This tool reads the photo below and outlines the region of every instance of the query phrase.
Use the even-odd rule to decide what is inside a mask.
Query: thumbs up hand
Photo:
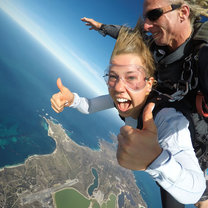
[[[63,85],[60,78],[58,78],[57,81],[57,87],[58,87],[60,91],[52,96],[52,97],[50,101],[51,101],[51,106],[55,112],[59,113],[63,111],[64,109],[64,107],[69,106],[71,105],[74,99],[74,95],[73,94],[68,88]]]
[[[144,111],[143,114],[143,128],[142,130],[131,128],[133,127],[128,126],[124,126],[120,129],[120,133],[118,136],[118,140],[117,159],[119,164],[124,167],[133,170],[144,170],[159,156],[162,151],[162,149],[159,144],[158,142],[157,133],[157,129],[154,122],[152,112],[154,105],[155,104],[151,103],[146,106]]]

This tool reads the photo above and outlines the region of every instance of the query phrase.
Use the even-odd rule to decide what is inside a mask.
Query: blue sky
[[[95,89],[95,94],[100,94],[107,93],[107,88],[102,78],[103,72],[108,64],[111,53],[114,46],[115,40],[109,37],[103,37],[94,31],[90,31],[80,19],[85,16],[92,18],[100,22],[110,24],[126,24],[133,27],[136,23],[138,18],[142,13],[142,8],[143,0],[90,0],[86,1],[82,0],[0,0],[0,8],[9,16],[21,27],[25,30],[27,34],[37,40],[37,44],[39,44],[46,48],[55,58],[65,65],[67,69],[73,71],[75,76],[79,77],[82,81],[92,89]],[[9,39],[5,41],[10,41]]]
[[[82,80],[84,84],[87,84],[91,89],[95,89],[94,85],[96,85],[96,94],[106,93],[107,89],[102,78],[103,72],[107,65],[115,42],[115,40],[109,37],[103,37],[94,31],[89,31],[88,27],[79,19],[85,16],[92,18],[100,22],[110,24],[126,24],[133,27],[142,11],[142,7],[143,1],[133,0],[129,1],[125,0],[104,0],[106,1],[90,0],[86,1],[76,0],[9,0],[0,2],[0,8],[6,13],[20,26],[41,45],[43,46],[68,68],[69,70],[73,70],[74,74]]]

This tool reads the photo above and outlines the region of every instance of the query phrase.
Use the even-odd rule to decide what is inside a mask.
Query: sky
[[[45,48],[69,70],[73,72],[75,76],[79,77],[82,83],[87,86],[98,95],[107,93],[107,88],[102,77],[109,62],[111,53],[115,44],[115,40],[108,36],[104,37],[99,34],[95,31],[90,31],[89,28],[79,19],[85,16],[107,24],[112,24],[127,25],[134,28],[138,18],[142,15],[142,10],[143,0],[106,0],[102,1],[98,0],[87,0],[89,1],[78,0],[0,0],[0,8],[20,26],[23,28],[28,35],[34,38],[39,44]]]
[[[105,70],[108,64],[115,40],[109,37],[104,37],[100,35],[95,31],[90,31],[88,27],[80,19],[85,16],[107,24],[125,24],[132,27],[136,24],[138,18],[141,14],[143,1],[139,1],[133,0],[129,1],[125,0],[104,0],[106,1],[92,0],[85,1],[77,0],[3,0],[0,3],[0,8],[32,37],[45,48],[69,70],[73,71],[74,75],[80,78],[83,83],[87,85],[98,94],[107,93],[107,87],[106,87],[102,77]]]
[[[73,72],[75,76],[79,77],[81,81],[98,94],[107,93],[107,88],[102,78],[102,77],[107,66],[115,43],[115,40],[109,37],[103,37],[95,31],[90,31],[80,19],[85,16],[107,24],[116,24],[120,25],[124,24],[131,27],[135,26],[137,20],[142,13],[142,8],[143,0],[86,0],[88,1],[80,0],[0,0],[0,9],[22,28],[28,35],[32,37],[42,46],[58,60],[65,65],[67,69]]]

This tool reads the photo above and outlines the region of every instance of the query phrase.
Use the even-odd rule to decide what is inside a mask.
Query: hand
[[[120,133],[118,136],[118,142],[117,159],[119,164],[124,167],[133,170],[144,170],[159,156],[162,151],[162,149],[159,144],[158,142],[157,133],[157,129],[154,122],[152,112],[154,105],[155,104],[151,103],[146,106],[144,111],[143,114],[143,128],[142,130],[131,128],[133,127],[128,126],[124,126],[120,129]]]
[[[94,20],[94,19],[84,17],[80,19],[84,22],[86,22],[86,24],[84,25],[90,26],[89,30],[97,30],[95,31],[99,30],[102,24],[103,23],[100,23]]]
[[[200,201],[195,204],[196,207],[199,208],[208,208],[208,200],[204,200],[206,201]]]
[[[59,113],[63,111],[64,109],[64,107],[69,106],[71,105],[74,99],[74,96],[72,92],[67,88],[63,85],[60,78],[58,78],[57,81],[57,85],[60,91],[60,92],[57,93],[53,95],[50,101],[51,101],[51,106],[55,112]]]

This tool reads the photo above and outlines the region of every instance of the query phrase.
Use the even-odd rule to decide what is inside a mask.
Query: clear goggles
[[[138,91],[142,90],[145,86],[148,79],[145,75],[145,72],[143,67],[142,66],[134,65],[120,65],[110,64],[106,70],[105,71],[105,75],[103,76],[109,88],[114,88],[121,79],[127,89],[133,91]]]

